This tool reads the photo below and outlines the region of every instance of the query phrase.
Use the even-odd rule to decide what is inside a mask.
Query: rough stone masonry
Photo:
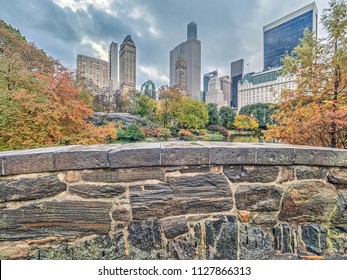
[[[5,152],[0,153],[0,259],[234,259],[347,259],[347,150],[266,144],[183,142],[117,145],[75,146]]]

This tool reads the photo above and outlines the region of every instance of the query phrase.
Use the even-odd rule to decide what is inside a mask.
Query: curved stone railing
[[[347,257],[347,150],[284,145],[196,142],[175,142],[121,145],[75,146],[4,152],[0,153],[0,259],[286,259],[309,258],[342,259]]]

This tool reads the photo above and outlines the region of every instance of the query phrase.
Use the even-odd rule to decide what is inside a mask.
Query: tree
[[[227,128],[231,128],[235,118],[235,114],[234,110],[230,107],[226,106],[224,106],[220,108],[218,118],[219,116],[219,124],[224,127]]]
[[[178,113],[180,108],[182,104],[183,95],[175,88],[171,87],[164,91],[160,94],[159,99],[157,110],[156,118],[164,127],[176,125],[177,124],[177,120],[179,113]]]
[[[208,113],[208,126],[213,125],[217,125],[219,124],[218,117],[218,111],[217,104],[208,103],[207,105]]]
[[[277,105],[269,103],[257,103],[255,104],[246,105],[240,109],[239,114],[245,115],[252,116],[256,118],[259,124],[259,128],[266,129],[268,125],[270,125],[274,124],[274,121],[270,118],[273,114],[277,107]]]
[[[255,118],[245,115],[237,115],[234,122],[234,126],[238,129],[241,130],[248,130],[253,131],[257,129],[258,129],[258,124]]]
[[[296,78],[296,89],[283,91],[279,103],[279,109],[275,111],[274,120],[279,124],[271,126],[265,134],[266,139],[277,139],[283,142],[295,144],[312,145],[347,148],[347,96],[346,92],[347,86],[347,5],[346,0],[334,0],[329,2],[329,8],[324,10],[321,20],[328,37],[324,39],[316,39],[316,35],[306,31],[300,43],[293,51],[293,56],[287,56],[284,60],[284,74],[294,74]]]
[[[182,101],[179,110],[178,121],[179,125],[186,129],[195,129],[202,128],[207,124],[208,120],[208,112],[206,104],[202,101],[196,99],[188,98],[190,97],[185,97]]]
[[[156,107],[157,107],[157,102],[146,95],[140,95],[136,100],[134,105],[132,109],[132,113],[136,115],[138,115],[142,117],[146,117],[148,119],[152,121],[154,119]]]

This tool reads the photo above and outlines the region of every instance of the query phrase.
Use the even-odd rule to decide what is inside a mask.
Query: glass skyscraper
[[[238,106],[238,82],[243,78],[244,72],[244,61],[245,60],[241,59],[231,63],[231,73],[230,77],[231,81],[231,105],[233,108],[237,108]]]
[[[281,60],[285,55],[290,54],[295,47],[300,43],[300,40],[303,36],[304,30],[307,29],[311,32],[317,32],[317,8],[315,2],[314,2],[282,18],[263,27],[264,51],[264,69],[267,69],[277,67],[281,65]]]
[[[194,22],[190,22],[187,26],[187,40],[191,38],[193,38],[197,39],[197,24]]]

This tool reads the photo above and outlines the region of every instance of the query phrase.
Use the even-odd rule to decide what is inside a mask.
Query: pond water
[[[230,142],[248,142],[257,143],[261,141],[257,135],[231,135],[229,141]]]

